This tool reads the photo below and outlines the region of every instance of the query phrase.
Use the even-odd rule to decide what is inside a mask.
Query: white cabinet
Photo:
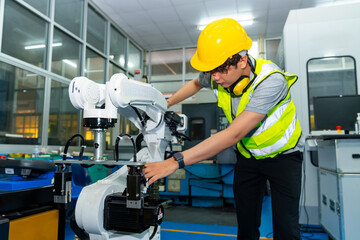
[[[360,235],[360,222],[359,218],[360,214],[360,138],[346,138],[342,139],[334,138],[326,138],[318,141],[319,167],[319,177],[320,223],[329,234],[333,238],[337,240],[358,240]]]

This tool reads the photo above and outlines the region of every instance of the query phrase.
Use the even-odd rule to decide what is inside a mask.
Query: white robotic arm
[[[146,113],[150,118],[154,122],[159,122],[162,115],[165,113],[167,104],[163,95],[159,91],[148,84],[128,79],[124,74],[114,74],[109,81],[108,92],[111,100],[114,106],[118,108],[120,112],[121,110],[128,108],[136,108]],[[128,118],[134,117],[130,114],[124,116]]]
[[[72,80],[69,86],[69,94],[71,102],[75,108],[83,110],[84,126],[90,128],[94,133],[94,160],[100,161],[103,160],[103,146],[104,132],[109,128],[113,127],[117,119],[117,111],[131,121],[143,134],[146,141],[157,142],[159,138],[168,141],[172,141],[172,136],[166,129],[163,117],[166,111],[166,102],[164,97],[159,91],[148,84],[133,80],[128,79],[124,74],[120,73],[112,76],[109,82],[105,84],[98,84],[84,77],[77,77]],[[157,143],[151,151],[153,155],[159,155],[155,152],[159,150]],[[161,156],[154,156],[155,161],[161,160]]]
[[[75,108],[84,110],[84,118],[102,118],[117,119],[117,109],[110,101],[110,99],[106,91],[106,84],[99,84],[92,81],[85,77],[75,77],[71,82],[69,86],[69,94],[70,100],[72,104]],[[105,108],[101,107],[105,104]]]
[[[146,186],[141,170],[145,163],[164,160],[165,152],[174,141],[183,136],[177,130],[186,130],[187,124],[186,116],[166,111],[166,101],[163,95],[151,85],[128,79],[124,74],[114,74],[106,84],[98,84],[84,77],[78,77],[73,79],[69,86],[69,93],[70,99],[75,108],[84,110],[84,126],[88,127],[95,132],[94,143],[94,163],[107,163],[103,159],[101,141],[104,137],[103,132],[114,125],[117,118],[117,111],[136,125],[139,129],[147,146],[142,149],[137,149],[136,157],[138,162],[129,163],[130,173],[125,166],[110,176],[98,182],[83,188],[76,205],[75,214],[78,227],[88,233],[91,239],[100,239],[123,240],[137,239],[146,240],[150,239],[149,226],[162,219],[161,205],[148,205],[145,194]],[[149,214],[145,218],[154,222],[146,223],[139,222],[140,225],[133,225],[134,221],[127,221],[127,218],[137,217],[140,219],[144,217],[140,214]],[[112,225],[112,222],[123,221],[123,225]],[[124,233],[117,233],[113,231],[121,231]],[[117,211],[124,211],[118,215]],[[126,195],[122,194],[126,189]]]

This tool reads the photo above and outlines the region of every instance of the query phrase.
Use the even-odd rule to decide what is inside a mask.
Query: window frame
[[[332,56],[320,57],[310,58],[306,63],[306,69],[307,97],[308,107],[307,105],[308,112],[308,116],[309,132],[313,131],[311,127],[311,119],[310,96],[310,85],[309,66],[309,62],[313,61],[311,60],[316,60],[334,58],[341,58],[348,57],[352,59],[354,64],[355,88],[355,92],[354,94],[358,95],[358,89],[357,76],[357,72],[356,65],[357,65],[355,57],[354,57],[350,55],[338,55],[336,56]],[[326,95],[329,96],[331,95]]]

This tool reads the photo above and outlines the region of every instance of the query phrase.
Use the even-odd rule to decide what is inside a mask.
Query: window
[[[93,8],[89,6],[88,10],[87,23],[87,42],[91,44],[92,46],[96,48],[102,52],[104,52],[105,48],[106,30],[106,23],[105,19],[100,16]]]
[[[67,81],[81,74],[86,77],[98,83],[103,83],[116,73],[124,73],[130,76],[134,77],[134,70],[141,69],[143,64],[143,49],[127,38],[121,30],[109,23],[109,18],[102,13],[92,0],[2,0],[2,31],[0,45],[1,56],[0,63],[0,144],[26,144],[47,146],[48,145],[64,145],[66,140],[80,129],[79,111],[75,109],[69,101]],[[124,131],[134,135],[139,132],[130,121],[119,116]],[[93,141],[93,133],[87,129],[80,128],[89,146]],[[114,131],[106,131],[106,143],[110,144]],[[49,103],[44,103],[45,97],[50,96]],[[17,146],[10,146],[12,152]],[[120,123],[115,128],[119,132]],[[47,139],[42,139],[42,135],[47,135]],[[44,123],[44,113],[46,119]]]
[[[269,60],[275,63],[279,62],[279,60],[278,55],[280,51],[279,50],[279,46],[281,49],[280,41],[281,43],[281,39],[266,39],[265,42],[266,60]]]
[[[182,80],[182,65],[183,59],[182,48],[177,50],[155,51],[151,53],[151,82],[156,81]]]
[[[82,29],[83,11],[84,1],[82,0],[56,0],[55,3],[55,21],[76,35],[80,37],[81,37]]]
[[[54,30],[53,44],[61,44],[61,47],[53,48],[52,61],[52,72],[58,74],[67,78],[71,79],[79,75],[80,63],[81,44],[77,41],[61,31],[56,28]]]
[[[45,68],[46,31],[48,24],[39,17],[24,8],[15,2],[7,0],[5,3],[5,11],[3,29],[2,53],[4,53],[42,68]],[[52,47],[60,47],[58,45]]]
[[[341,56],[339,57],[328,57],[322,58],[310,59],[307,64],[308,91],[308,95],[310,124],[310,129],[313,130],[315,129],[314,118],[314,107],[313,98],[321,96],[328,96],[351,95],[357,94],[355,61],[353,57],[347,56]]]
[[[194,78],[198,77],[199,73],[199,71],[193,68],[190,63],[191,58],[193,57],[196,51],[196,48],[190,48],[185,50],[186,72],[186,74],[185,79],[190,80],[194,79]]]
[[[50,0],[23,0],[33,7],[38,10],[42,13],[46,15],[47,16],[49,16],[49,12]]]
[[[139,49],[134,45],[130,42],[129,51],[128,61],[127,65],[128,67],[128,71],[133,77],[134,73],[134,69],[135,70],[141,69],[141,60],[142,62],[141,50]]]
[[[190,118],[190,138],[193,140],[203,140],[205,137],[205,122],[204,118]]]
[[[122,116],[120,116],[120,133],[125,133],[131,135],[138,135],[139,133],[139,129],[129,120]]]
[[[88,48],[87,47],[86,53],[86,57],[85,68],[84,72],[86,77],[96,82],[100,83],[104,83],[104,71],[105,59],[98,54]]]
[[[52,80],[51,87],[50,113],[49,116],[48,139],[48,145],[65,145],[68,139],[73,135],[78,132],[77,128],[78,124],[78,119],[79,111],[73,107],[69,99],[68,90],[68,85]]]
[[[115,64],[109,63],[109,80],[114,74],[118,73],[122,73],[126,74],[124,70],[116,66]]]
[[[111,27],[110,44],[110,60],[122,67],[125,67],[126,39],[124,36],[113,27]]]
[[[1,86],[0,95],[0,143],[19,144],[41,144],[41,130],[44,96],[44,88],[45,78],[39,75],[5,63],[0,62],[0,82]]]

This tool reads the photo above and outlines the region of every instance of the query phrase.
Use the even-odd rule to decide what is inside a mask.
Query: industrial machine
[[[71,179],[71,173],[68,167],[71,164],[80,164],[84,167],[88,167],[94,164],[101,164],[108,167],[123,166],[111,175],[91,185],[84,187],[78,198],[72,223],[73,231],[82,239],[110,239],[114,240],[131,239],[160,239],[159,226],[163,218],[164,211],[157,193],[156,184],[152,184],[149,189],[147,182],[142,173],[143,166],[149,162],[161,161],[172,154],[172,144],[184,141],[187,137],[178,131],[186,130],[187,124],[187,119],[185,115],[177,114],[166,110],[166,102],[164,96],[157,90],[148,84],[129,79],[123,74],[114,74],[106,84],[98,84],[84,77],[73,78],[69,86],[69,94],[71,102],[76,109],[83,110],[84,126],[90,128],[94,133],[94,157],[90,160],[81,160],[84,148],[84,138],[79,134],[75,134],[67,143],[64,150],[63,160],[55,161],[58,166],[58,170],[55,174],[55,202],[67,204],[70,198],[69,183]],[[109,128],[114,127],[118,113],[132,122],[140,131],[135,143],[131,135],[121,134],[117,137],[115,144],[115,159],[107,160],[103,157],[104,139],[105,131]],[[125,137],[130,138],[133,144],[134,154],[130,161],[119,161],[118,145],[120,140]],[[81,138],[81,148],[78,160],[69,160],[67,154],[70,143],[76,137]],[[146,147],[140,149],[142,140],[146,143]],[[150,231],[150,226],[154,228]]]
[[[360,22],[360,18],[357,13],[360,8],[360,3],[354,2],[348,4],[299,9],[290,11],[284,27],[281,47],[279,51],[280,61],[287,72],[294,73],[299,76],[299,80],[291,91],[292,98],[296,107],[304,137],[306,136],[304,156],[303,190],[300,205],[300,224],[320,225],[322,200],[318,183],[319,179],[318,156],[318,149],[317,142],[314,136],[322,135],[337,134],[336,125],[331,128],[316,129],[316,111],[312,113],[317,104],[311,105],[315,97],[322,97],[354,95],[359,94],[359,72],[360,66],[358,46],[359,32],[355,32],[350,28],[345,28],[341,26],[357,26]],[[338,109],[334,111],[326,109],[332,115],[328,122],[334,122],[333,118],[341,116],[344,121],[349,121],[353,127],[357,116],[356,113],[348,119]],[[346,81],[345,87],[339,87],[342,81]],[[315,119],[315,132],[312,126]],[[342,110],[349,107],[341,105]],[[339,61],[338,65],[333,65],[335,61]],[[336,18],[328,17],[336,14]],[[328,106],[333,105],[328,102]]]
[[[358,239],[359,227],[357,219],[360,213],[360,209],[357,204],[360,198],[360,191],[357,191],[360,181],[360,152],[359,148],[360,144],[360,136],[353,134],[342,135],[325,135],[321,136],[317,139],[319,160],[319,181],[320,203],[320,222],[326,232],[335,240],[339,240]]]

